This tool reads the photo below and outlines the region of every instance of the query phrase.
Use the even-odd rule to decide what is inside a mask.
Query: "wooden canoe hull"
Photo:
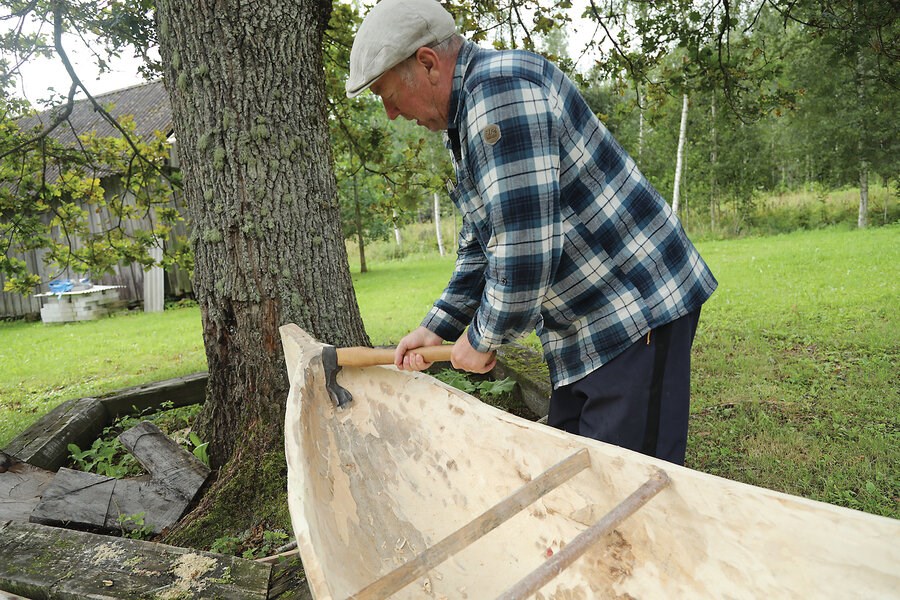
[[[900,522],[715,477],[508,415],[424,374],[403,372],[390,367],[344,368],[336,380],[354,396],[349,408],[337,410],[326,392],[320,345],[293,324],[281,329],[291,384],[286,421],[289,503],[293,526],[312,594],[319,600],[350,597],[449,536],[547,470],[582,449],[587,449],[590,465],[505,522],[398,591],[394,598],[495,598],[528,575],[662,469],[670,479],[669,485],[537,592],[535,598],[741,598],[788,597],[871,598],[900,597]]]

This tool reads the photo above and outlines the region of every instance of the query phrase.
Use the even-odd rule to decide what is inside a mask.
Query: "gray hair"
[[[429,46],[439,57],[444,58],[455,55],[458,52],[464,41],[463,35],[455,34],[440,42]],[[406,86],[413,84],[413,78],[412,69],[416,61],[416,55],[414,54],[395,66],[394,68]]]

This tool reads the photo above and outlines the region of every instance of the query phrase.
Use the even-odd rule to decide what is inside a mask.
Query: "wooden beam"
[[[44,469],[54,471],[66,464],[69,456],[68,446],[71,442],[83,448],[88,447],[108,423],[107,413],[102,403],[95,398],[86,397],[65,402],[59,405],[11,441],[5,448],[6,452],[29,464]]]
[[[351,597],[357,600],[384,598],[395,593],[448,558],[482,537],[543,496],[586,468],[590,466],[590,456],[587,449],[582,449],[556,464],[503,500],[470,522],[421,553],[416,557],[367,586]]]
[[[267,600],[271,566],[244,559],[126,538],[118,538],[29,523],[0,522],[0,590],[30,598],[66,599],[71,598],[119,599],[158,598],[217,598],[223,600]]]
[[[54,476],[53,472],[37,468],[22,462],[15,462],[6,470],[0,473],[0,522],[7,521],[27,521],[33,510],[38,503]]]
[[[116,417],[126,414],[159,409],[163,402],[171,401],[174,408],[204,402],[208,374],[204,372],[123,389],[99,398],[88,397],[66,401],[42,417],[30,427],[10,441],[4,449],[8,453],[31,465],[44,469],[54,471],[67,464],[69,455],[68,446],[71,442],[83,448],[89,446]]]
[[[664,471],[658,470],[655,474],[599,521],[581,533],[558,552],[518,583],[499,596],[496,600],[522,600],[529,597],[580,557],[591,545],[610,532],[627,518],[643,506],[669,484],[669,477]]]
[[[61,468],[43,494],[29,517],[30,522],[65,527],[69,526],[99,528],[108,531],[132,531],[146,528],[152,533],[157,534],[177,523],[189,505],[189,501],[174,490],[151,480],[117,479],[96,474]]]
[[[202,372],[119,390],[98,398],[107,410],[110,422],[121,415],[133,414],[136,408],[138,413],[147,410],[159,410],[163,402],[171,402],[174,408],[196,404],[202,404],[205,400],[205,393],[208,380],[208,373]]]
[[[119,435],[119,439],[126,448],[144,467],[150,475],[150,480],[128,479],[116,479],[95,474],[61,468],[52,482],[43,492],[30,517],[31,522],[53,525],[70,525],[98,527],[108,530],[132,530],[146,528],[156,534],[177,523],[210,474],[209,468],[161,432],[157,426],[147,420]],[[134,517],[142,515],[137,521],[122,517]]]
[[[199,490],[210,475],[210,469],[193,455],[163,433],[156,425],[149,421],[144,421],[119,435],[118,439],[148,472],[154,482],[175,490],[189,502],[193,500]]]

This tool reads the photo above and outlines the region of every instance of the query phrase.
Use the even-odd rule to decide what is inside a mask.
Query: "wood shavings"
[[[201,592],[208,584],[202,579],[204,575],[215,567],[216,563],[215,559],[192,553],[181,556],[170,571],[177,579],[170,587],[156,596],[160,600],[174,600],[189,596],[195,592]]]
[[[124,554],[123,550],[112,543],[107,543],[100,546],[96,549],[91,557],[91,563],[98,566],[100,563],[113,561],[118,562]]]

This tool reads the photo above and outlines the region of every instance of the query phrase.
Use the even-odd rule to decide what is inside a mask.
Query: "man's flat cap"
[[[353,98],[364,91],[386,72],[414,54],[420,47],[433,45],[442,42],[456,33],[454,18],[435,0],[382,0],[369,11],[359,28],[353,43],[350,56],[350,74],[345,86],[347,96]]]

